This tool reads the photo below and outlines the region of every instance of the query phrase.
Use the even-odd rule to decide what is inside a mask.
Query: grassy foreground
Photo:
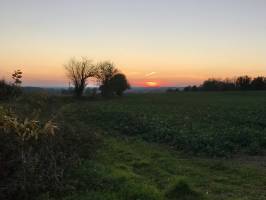
[[[66,199],[141,199],[196,199],[242,199],[265,199],[266,195],[265,188],[266,181],[265,174],[265,161],[258,161],[254,158],[249,161],[239,159],[231,160],[197,158],[183,155],[162,145],[152,144],[135,139],[106,137],[104,145],[98,153],[97,159],[93,161],[85,161],[80,168],[76,172],[75,176],[85,189],[93,178],[93,188],[95,189],[86,191],[79,191],[65,198]],[[188,185],[188,188],[179,183],[183,181]],[[167,195],[172,190],[173,195]]]
[[[94,158],[82,159],[80,165],[68,174],[68,180],[69,189],[63,194],[42,194],[39,199],[90,199],[94,200],[135,199],[147,200],[152,199],[230,199],[234,200],[257,199],[266,199],[266,159],[265,155],[266,139],[266,93],[258,92],[229,92],[227,93],[194,93],[129,95],[120,99],[104,100],[92,100],[88,99],[78,100],[62,97],[33,96],[10,103],[6,102],[4,106],[13,108],[21,117],[38,115],[43,120],[53,118],[59,125],[61,131],[67,126],[84,136],[88,135],[91,131],[96,132],[101,141],[94,152],[89,152],[84,145],[81,150],[83,154],[94,154]]]

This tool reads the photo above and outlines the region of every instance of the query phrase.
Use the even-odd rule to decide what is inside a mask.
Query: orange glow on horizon
[[[157,82],[151,81],[147,81],[149,82],[145,82],[145,86],[148,87],[160,87],[160,84]]]

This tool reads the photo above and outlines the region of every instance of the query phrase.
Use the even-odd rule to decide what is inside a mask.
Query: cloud
[[[153,72],[146,74],[145,77],[149,77],[157,73],[158,72]]]

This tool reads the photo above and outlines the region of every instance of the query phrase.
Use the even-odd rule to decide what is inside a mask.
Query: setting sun
[[[158,82],[148,81],[150,82],[145,82],[145,86],[150,87],[159,87],[159,83]]]

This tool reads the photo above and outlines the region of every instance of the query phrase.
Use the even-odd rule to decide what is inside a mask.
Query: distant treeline
[[[188,86],[184,88],[184,91],[234,91],[239,90],[243,91],[248,90],[266,90],[266,77],[261,76],[254,78],[253,78],[249,76],[240,76],[240,77],[229,79],[229,78],[222,80],[223,79],[218,79],[212,78],[204,81],[202,85],[198,86],[194,85],[195,86]]]

